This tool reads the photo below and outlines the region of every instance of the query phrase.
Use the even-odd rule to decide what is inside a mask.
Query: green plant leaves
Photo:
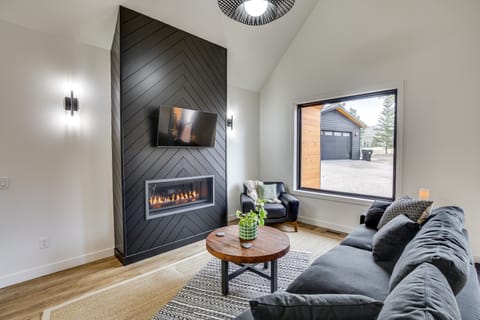
[[[236,215],[239,220],[239,225],[244,226],[252,226],[256,224],[261,225],[259,226],[264,226],[265,221],[263,220],[267,218],[267,213],[264,207],[264,202],[262,201],[258,201],[256,205],[255,211],[253,210],[248,211],[250,212],[244,213],[239,210],[237,210]]]

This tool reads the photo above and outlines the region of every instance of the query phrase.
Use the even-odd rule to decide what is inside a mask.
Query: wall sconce
[[[230,118],[227,118],[226,123],[227,127],[231,129],[232,131],[233,129],[233,115],[231,115]]]
[[[419,200],[429,200],[429,189],[423,188],[419,188],[418,195]]]
[[[75,111],[78,111],[79,107],[78,99],[74,97],[73,89],[72,91],[71,89],[70,96],[65,97],[64,102],[64,107],[66,111],[70,111],[71,115],[72,116],[73,116]]]

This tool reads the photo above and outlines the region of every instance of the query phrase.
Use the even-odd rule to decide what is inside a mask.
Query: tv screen
[[[162,106],[159,109],[159,115],[157,139],[157,146],[180,147],[214,147],[215,141],[217,114],[176,107]]]

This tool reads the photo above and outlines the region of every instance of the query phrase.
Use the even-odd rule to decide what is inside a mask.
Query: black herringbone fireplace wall
[[[112,145],[114,208],[116,257],[126,264],[202,239],[212,230],[226,224],[227,199],[226,194],[226,107],[227,84],[226,77],[226,49],[121,6],[111,52],[112,98]],[[214,175],[215,206],[147,220],[145,216],[145,180]],[[154,146],[159,105],[179,106],[218,114],[215,148],[163,148]]]

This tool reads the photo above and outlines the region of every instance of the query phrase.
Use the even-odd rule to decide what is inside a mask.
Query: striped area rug
[[[223,296],[221,292],[221,271],[220,260],[213,257],[202,270],[193,277],[185,287],[154,316],[153,320],[189,320],[212,319],[232,319],[249,307],[250,299],[270,293],[270,281],[251,272],[246,272],[229,282],[229,295]],[[308,267],[310,254],[305,252],[292,250],[285,256],[278,260],[278,290],[284,290],[302,272]],[[230,273],[240,268],[230,262]]]

